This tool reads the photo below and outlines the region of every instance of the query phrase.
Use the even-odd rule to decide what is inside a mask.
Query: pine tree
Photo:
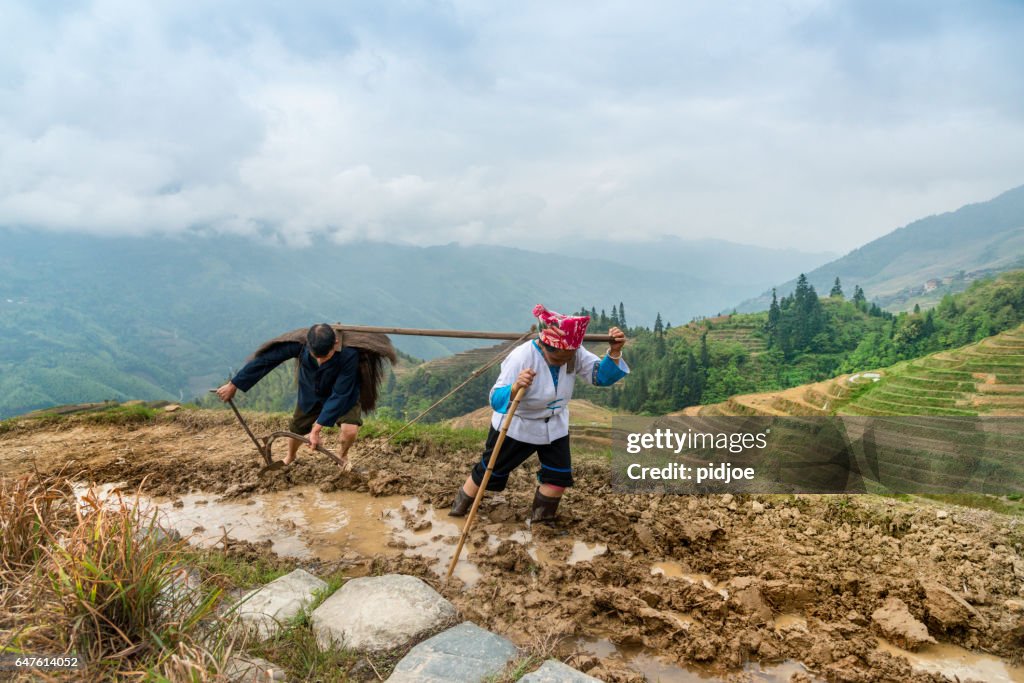
[[[837,276],[835,279],[834,284],[830,292],[830,298],[843,298],[844,294],[841,287],[840,278]]]
[[[660,336],[664,336],[664,326],[659,312],[658,311],[654,325],[653,331],[656,335]]]
[[[619,326],[624,329],[627,327],[623,303],[620,300],[618,312]]]
[[[919,303],[915,303],[914,310],[913,308],[913,313],[916,315],[920,314],[921,310]]]
[[[710,364],[710,358],[707,340],[708,333],[706,331],[701,335],[700,363],[705,377],[706,379]]]
[[[854,290],[853,301],[857,307],[863,310],[866,304],[866,297],[864,292],[860,285],[856,285]]]
[[[765,331],[768,336],[769,345],[777,341],[778,329],[781,313],[777,297],[776,288],[772,288],[772,300],[769,309],[767,322],[765,327]]]

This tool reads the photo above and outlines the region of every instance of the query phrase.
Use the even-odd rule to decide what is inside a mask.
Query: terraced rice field
[[[753,358],[766,351],[766,343],[761,331],[763,326],[763,320],[748,320],[743,316],[721,316],[716,318],[710,319],[711,329],[707,329],[703,322],[691,323],[684,326],[673,328],[669,333],[683,336],[692,343],[698,344],[701,336],[707,330],[709,342],[732,343],[742,346]]]
[[[937,415],[960,416],[983,415],[1024,415],[1024,325],[957,350],[942,352],[896,366],[885,373],[878,386],[861,394],[840,408],[839,414],[864,415]]]
[[[971,416],[980,415],[1024,415],[1024,325],[1014,329],[955,350],[941,352],[872,373],[858,373],[781,391],[734,396],[722,403],[688,408],[679,414],[700,415],[779,415],[802,416],[839,414],[875,416],[896,415]]]

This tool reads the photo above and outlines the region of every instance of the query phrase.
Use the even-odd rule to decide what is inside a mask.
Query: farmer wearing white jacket
[[[629,369],[622,357],[622,348],[626,341],[625,335],[617,326],[608,330],[612,340],[607,354],[602,358],[584,348],[582,342],[590,318],[565,316],[549,311],[539,304],[532,312],[546,326],[536,338],[515,348],[502,363],[500,375],[490,393],[490,404],[494,411],[483,456],[458,492],[450,512],[450,516],[464,516],[468,511],[483,479],[487,463],[512,399],[521,386],[527,389],[513,417],[487,487],[491,491],[504,491],[510,473],[536,451],[540,462],[537,487],[530,518],[534,522],[552,521],[565,488],[573,485],[569,432],[568,404],[577,378],[598,386],[609,386],[628,374]]]

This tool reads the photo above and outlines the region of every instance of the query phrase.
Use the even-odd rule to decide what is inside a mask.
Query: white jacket
[[[509,427],[508,436],[523,442],[533,444],[547,444],[569,434],[568,402],[572,395],[576,378],[581,377],[584,382],[593,384],[601,358],[581,346],[576,352],[574,374],[567,373],[567,366],[558,367],[558,383],[556,388],[548,365],[541,351],[532,340],[515,348],[501,364],[501,372],[491,392],[513,384],[521,371],[528,368],[537,372],[531,385],[527,388]],[[506,414],[494,410],[491,423],[495,429],[500,429]],[[622,372],[629,373],[629,368],[621,357],[616,364]]]

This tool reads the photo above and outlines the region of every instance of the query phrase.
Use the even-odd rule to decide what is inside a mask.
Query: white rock
[[[246,594],[238,604],[236,612],[242,623],[254,627],[261,638],[266,638],[276,633],[282,623],[294,617],[307,605],[312,601],[314,592],[328,588],[326,583],[302,569],[296,570]]]
[[[353,650],[376,652],[405,645],[426,633],[443,627],[456,619],[457,611],[453,605],[420,579],[410,576],[393,574],[376,577],[367,577],[350,580],[311,614],[312,627],[322,648],[327,648],[336,643]]]

